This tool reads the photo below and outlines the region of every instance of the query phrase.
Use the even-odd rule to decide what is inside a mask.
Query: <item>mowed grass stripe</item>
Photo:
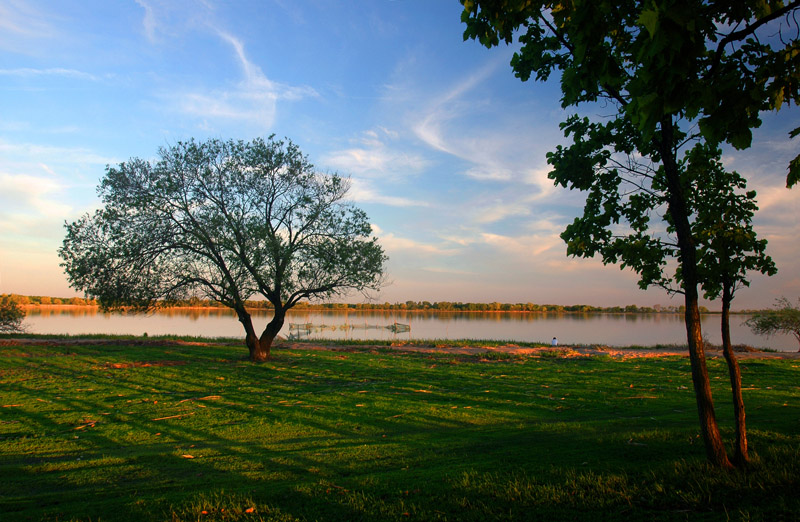
[[[797,490],[800,473],[800,372],[797,361],[749,360],[742,364],[751,444],[757,461],[748,472],[724,473],[706,467],[686,358],[646,359],[527,357],[490,358],[466,355],[410,353],[381,349],[338,350],[277,350],[275,359],[259,365],[245,361],[243,347],[226,344],[132,343],[107,344],[55,343],[0,347],[0,474],[3,478],[0,505],[3,520],[447,520],[568,520],[580,517],[599,520],[788,519],[800,512]],[[732,440],[732,411],[724,361],[710,360],[718,417],[726,439]]]

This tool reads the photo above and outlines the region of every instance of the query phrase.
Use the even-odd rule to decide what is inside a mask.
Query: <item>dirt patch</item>
[[[138,367],[154,367],[177,366],[182,366],[187,364],[187,361],[176,361],[165,360],[161,361],[139,361],[124,363],[107,363],[101,366],[102,369],[122,369]]]
[[[274,349],[321,350],[351,352],[389,350],[404,352],[431,353],[443,353],[465,355],[479,355],[494,352],[522,355],[546,357],[577,357],[608,356],[618,358],[652,358],[674,356],[688,357],[688,349],[679,347],[669,348],[619,348],[603,346],[573,346],[563,345],[559,346],[523,347],[513,344],[490,346],[465,346],[454,344],[409,344],[397,343],[390,346],[382,345],[356,345],[348,346],[320,343],[283,343],[275,344]],[[735,352],[738,359],[800,359],[800,352],[767,352],[750,349]],[[705,349],[707,358],[724,357],[720,348]]]

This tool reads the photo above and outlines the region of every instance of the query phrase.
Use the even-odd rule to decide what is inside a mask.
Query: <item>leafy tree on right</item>
[[[785,297],[776,300],[776,306],[771,310],[754,314],[746,323],[754,333],[761,335],[792,334],[800,344],[800,298],[796,307]]]
[[[731,467],[717,424],[705,359],[698,304],[698,286],[704,281],[696,230],[692,228],[693,194],[698,188],[696,176],[709,181],[708,156],[688,153],[698,147],[713,150],[726,143],[740,149],[750,147],[753,129],[761,125],[760,112],[800,102],[800,46],[795,18],[800,0],[788,3],[775,1],[705,2],[683,0],[603,2],[584,0],[561,2],[510,0],[463,0],[464,39],[473,38],[489,47],[517,39],[520,46],[511,63],[518,78],[546,81],[555,70],[560,72],[563,108],[602,102],[609,117],[597,122],[574,115],[561,126],[574,142],[548,156],[554,169],[550,176],[560,185],[589,192],[583,217],[576,220],[565,233],[576,240],[568,243],[570,254],[586,256],[601,254],[606,262],[628,262],[647,282],[666,285],[663,269],[667,256],[677,256],[680,289],[684,296],[687,337],[700,424],[709,461],[721,467]],[[661,210],[677,242],[673,250],[648,231],[651,218]],[[786,186],[793,186],[800,178],[800,155],[790,163]],[[623,173],[643,173],[646,185],[624,187]],[[613,241],[621,220],[628,224],[633,232],[623,244]]]

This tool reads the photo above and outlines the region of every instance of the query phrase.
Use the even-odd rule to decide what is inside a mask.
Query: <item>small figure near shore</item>
[[[557,338],[555,337],[553,337],[551,344],[553,346],[557,346],[558,344]]]

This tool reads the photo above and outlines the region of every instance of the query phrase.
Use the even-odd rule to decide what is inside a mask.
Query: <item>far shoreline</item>
[[[684,313],[680,311],[617,311],[595,310],[587,311],[565,310],[445,310],[433,308],[425,309],[396,309],[374,308],[337,308],[314,305],[310,307],[293,307],[288,313],[307,312],[348,313],[381,312],[385,313],[460,314],[509,314],[530,315],[534,314],[545,315],[549,314],[558,315],[674,315],[680,316]],[[72,304],[68,303],[54,304],[29,303],[18,306],[25,310],[47,309],[52,310],[76,310],[85,309],[100,310],[100,306],[96,304]],[[177,310],[185,310],[189,311],[202,310],[228,312],[233,313],[232,309],[221,306],[173,306],[159,307],[149,312],[132,312],[136,313],[147,313]],[[759,312],[756,310],[731,310],[731,315],[749,315]],[[248,312],[269,312],[274,309],[270,307],[247,307]],[[721,315],[721,311],[713,310],[700,311],[700,315]],[[128,313],[127,308],[103,313]]]

